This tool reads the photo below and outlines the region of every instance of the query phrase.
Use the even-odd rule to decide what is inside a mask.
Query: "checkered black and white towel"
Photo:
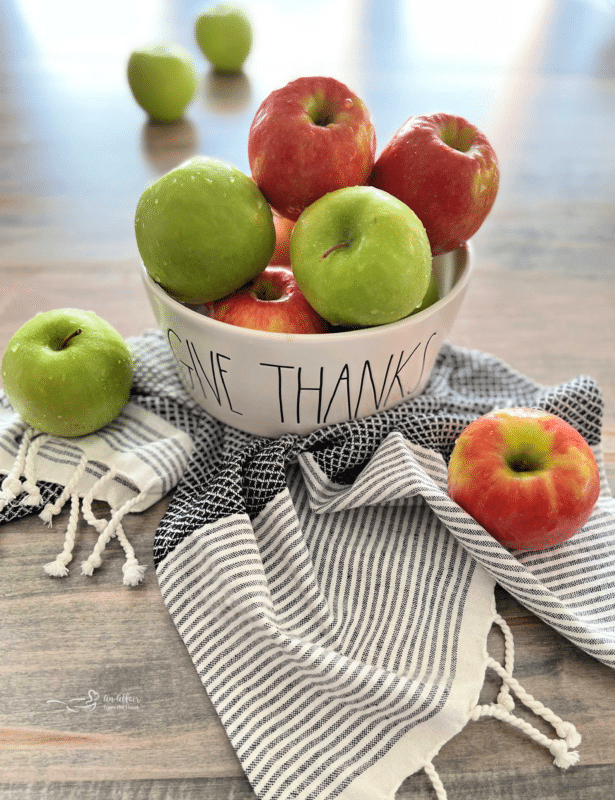
[[[606,481],[600,444],[602,401],[597,384],[585,376],[555,387],[540,387],[490,355],[444,345],[423,395],[366,419],[326,428],[305,437],[257,438],[220,424],[196,406],[182,387],[162,334],[150,332],[130,341],[138,365],[132,401],[187,433],[195,447],[186,469],[154,539],[154,557],[162,596],[256,794],[264,800],[300,799],[391,800],[403,778],[424,767],[439,798],[447,796],[431,764],[440,747],[471,720],[490,715],[516,726],[549,749],[562,769],[576,763],[579,737],[574,727],[528,695],[512,676],[511,635],[494,607],[493,590],[496,580],[536,615],[590,655],[615,668],[615,505]],[[566,543],[541,553],[507,551],[446,496],[446,463],[458,435],[476,417],[503,406],[537,406],[563,417],[583,434],[593,449],[602,475],[602,496],[584,530]],[[511,693],[555,727],[552,740],[514,714]],[[503,627],[508,656],[502,666],[486,653],[486,637],[494,621]],[[487,667],[502,677],[503,687],[496,703],[477,705]]]

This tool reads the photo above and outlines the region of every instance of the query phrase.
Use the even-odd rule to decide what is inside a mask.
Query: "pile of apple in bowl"
[[[190,159],[146,188],[137,204],[135,227],[145,286],[156,318],[169,343],[183,381],[193,398],[218,420],[253,434],[272,438],[288,433],[305,434],[325,425],[364,417],[413,397],[424,389],[439,351],[459,309],[471,273],[472,259],[469,241],[489,213],[498,190],[499,170],[496,156],[485,135],[464,119],[448,114],[409,117],[376,159],[376,134],[365,103],[341,83],[330,77],[300,78],[267,96],[256,113],[247,138],[251,177],[221,160],[204,157]]]

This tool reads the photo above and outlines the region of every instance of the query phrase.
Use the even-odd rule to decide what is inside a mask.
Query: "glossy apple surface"
[[[8,343],[2,362],[2,378],[5,392],[14,410],[31,426],[53,436],[70,437],[86,435],[104,427],[122,411],[129,399],[133,375],[133,360],[126,342],[112,326],[93,312],[68,308],[39,313],[19,328]]]
[[[220,160],[200,156],[191,159],[163,176],[146,188],[138,202],[135,217],[135,231],[138,248],[147,271],[170,295],[183,302],[196,304],[218,299],[232,292],[260,273],[269,262],[275,248],[275,231],[271,209],[252,180],[235,167]]]
[[[300,78],[273,92],[262,102],[252,122],[248,137],[248,157],[253,178],[267,199],[281,216],[295,220],[306,207],[326,193],[343,187],[368,183],[373,166],[376,144],[375,132],[366,104],[341,82],[329,77],[307,77]]]
[[[274,252],[269,263],[272,265],[290,265],[290,238],[295,222],[286,218],[282,217],[277,214],[273,214],[273,219],[276,232],[276,242]]]
[[[130,88],[136,101],[146,112],[153,121],[170,122],[181,119],[186,108],[194,97],[199,82],[190,56],[183,48],[175,47],[158,46],[133,51],[128,60],[127,75]]]
[[[305,334],[314,333],[324,333],[328,331],[328,325],[308,303],[299,288],[289,266],[273,265],[267,267],[262,273],[244,287],[225,298],[205,305],[207,315],[214,319],[241,327],[272,332]]]
[[[244,11],[238,7],[221,3],[206,9],[200,13],[195,22],[195,38],[200,49],[205,57],[217,71],[233,73],[241,71],[243,65],[251,49],[252,43],[252,28],[250,20]]]
[[[421,303],[410,313],[414,314],[418,313],[428,308],[440,299],[440,293],[438,283],[434,272],[432,271],[426,292]]]
[[[392,195],[370,186],[355,186],[329,193],[308,207],[296,222],[290,241],[291,264],[298,284],[308,301],[322,317],[335,326],[361,327],[385,324],[403,318],[412,312],[425,296],[431,275],[431,257],[430,246],[423,225],[411,209]]]
[[[569,539],[580,530],[589,518],[599,496],[600,480],[598,468],[590,447],[578,431],[561,418],[537,409],[512,408],[492,412],[473,421],[457,439],[448,467],[448,489],[450,496],[499,542],[506,547],[527,550],[539,550],[557,545]]]
[[[452,251],[466,243],[478,230],[491,210],[499,188],[499,167],[497,157],[486,136],[473,125],[461,117],[441,113],[437,114],[410,117],[386,145],[375,163],[371,178],[372,185],[389,192],[400,199],[412,208],[424,224],[434,255]]]

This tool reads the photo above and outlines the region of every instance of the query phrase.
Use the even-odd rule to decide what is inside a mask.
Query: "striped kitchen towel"
[[[163,598],[256,795],[264,800],[300,799],[391,800],[403,778],[422,768],[429,774],[438,798],[447,796],[431,762],[441,746],[469,721],[491,716],[513,725],[550,750],[556,765],[564,769],[577,762],[580,737],[575,728],[528,694],[513,677],[513,637],[494,607],[493,588],[496,580],[529,609],[587,653],[615,667],[615,509],[605,476],[600,444],[602,399],[595,382],[582,376],[555,387],[541,387],[491,356],[447,345],[442,347],[425,393],[393,409],[368,418],[326,428],[304,437],[255,438],[221,424],[191,406],[200,421],[192,434],[197,447],[155,536],[154,557]],[[602,475],[602,495],[588,524],[573,540],[541,553],[508,552],[447,497],[446,486],[447,461],[458,435],[475,417],[504,406],[535,406],[559,415],[580,430],[594,450]],[[515,697],[552,724],[556,736],[550,739],[513,712]],[[486,638],[493,621],[501,625],[507,645],[503,665],[486,654]],[[495,703],[479,705],[479,693],[488,667],[502,678],[502,689]]]
[[[50,526],[66,504],[71,506],[62,551],[43,568],[50,576],[65,577],[69,574],[68,564],[72,561],[80,513],[98,534],[92,553],[81,565],[82,574],[90,575],[101,565],[103,553],[110,539],[117,537],[126,554],[123,570],[123,583],[132,587],[142,582],[145,568],[139,562],[122,526],[122,519],[127,514],[145,510],[167,494],[182,477],[193,448],[190,435],[138,404],[129,402],[121,414],[107,426],[87,436],[68,438],[50,436],[28,426],[13,410],[4,392],[0,391],[0,475],[4,476],[0,484],[0,522],[14,520],[35,512]],[[93,507],[94,501],[104,501],[110,508],[109,518],[98,516]]]

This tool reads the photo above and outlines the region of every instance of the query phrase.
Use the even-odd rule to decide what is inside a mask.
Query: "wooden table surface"
[[[452,110],[476,123],[489,136],[501,159],[502,185],[492,213],[475,238],[476,272],[449,340],[492,353],[540,383],[553,384],[587,373],[600,384],[605,400],[603,439],[610,485],[615,487],[615,12],[607,0],[547,0],[512,4],[349,0],[245,2],[255,27],[255,44],[242,75],[232,79],[211,74],[192,40],[192,26],[200,5],[178,0],[44,4],[30,0],[4,0],[0,7],[0,350],[17,328],[38,311],[65,306],[92,308],[129,337],[155,325],[141,282],[132,222],[137,201],[146,184],[189,156],[200,152],[228,160],[247,172],[247,132],[255,110],[269,92],[300,75],[327,74],[346,82],[370,107],[381,147],[411,113]],[[122,550],[110,544],[103,566],[90,579],[74,571],[64,580],[47,577],[41,566],[63,546],[62,519],[49,531],[35,515],[0,529],[0,797],[62,800],[254,797],[161,598],[151,556],[154,531],[168,503],[168,496],[142,515],[129,515],[124,526],[141,562],[148,564],[145,583],[132,590],[121,585]],[[581,763],[563,773],[545,750],[511,728],[491,719],[470,724],[443,748],[435,764],[451,800],[510,800],[532,796],[544,800],[610,800],[615,794],[615,674],[558,635],[498,588],[498,608],[513,629],[516,651],[515,675],[526,689],[582,732]],[[179,125],[150,125],[132,99],[124,77],[128,52],[148,41],[179,42],[190,50],[204,82],[196,99]],[[399,798],[435,798],[428,778],[421,772],[403,782]],[[92,534],[81,525],[75,562],[93,546]],[[493,632],[488,646],[501,657],[501,639]],[[482,699],[493,698],[496,686],[488,678]],[[98,698],[88,710],[78,698]]]

